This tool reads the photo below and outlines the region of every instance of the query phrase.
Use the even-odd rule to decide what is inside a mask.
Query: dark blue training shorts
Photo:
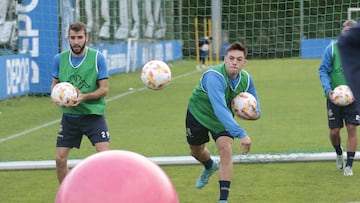
[[[209,131],[211,134],[213,139],[216,141],[217,138],[221,136],[227,136],[233,138],[229,133],[228,131],[222,131],[224,132],[217,133],[208,129],[198,122],[194,117],[189,110],[187,110],[186,119],[186,132],[187,140],[188,144],[193,145],[200,145],[209,142]]]
[[[334,104],[328,99],[327,100],[327,107],[328,125],[330,129],[337,128],[342,128],[344,125],[344,121],[346,125],[347,124],[352,124],[359,125],[360,118],[356,108],[356,104],[354,101],[352,104],[345,106],[338,106]]]
[[[63,115],[61,121],[57,139],[56,147],[65,147],[74,148],[72,147],[80,148],[80,146],[83,135],[86,135],[93,145],[97,143],[104,142],[110,142],[110,136],[108,131],[108,127],[104,116],[98,115],[93,115],[71,116]]]

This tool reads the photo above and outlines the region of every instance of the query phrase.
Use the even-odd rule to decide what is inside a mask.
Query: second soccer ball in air
[[[334,88],[332,96],[333,100],[335,104],[341,106],[345,106],[351,104],[355,100],[352,92],[348,85],[340,85],[335,88]]]
[[[144,65],[142,69],[141,76],[142,81],[144,85],[151,89],[158,90],[164,88],[171,80],[171,71],[169,67],[165,62],[158,60],[151,60]]]
[[[238,117],[243,119],[245,115],[243,112],[248,112],[250,113],[255,110],[251,107],[252,105],[256,107],[257,102],[254,96],[251,94],[247,92],[244,92],[240,93],[233,99],[231,104],[233,113]]]

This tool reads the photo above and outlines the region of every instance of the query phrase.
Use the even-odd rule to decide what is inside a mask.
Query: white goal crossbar
[[[322,153],[302,153],[280,154],[261,154],[239,155],[233,155],[233,163],[265,163],[288,162],[295,162],[318,161],[333,161],[336,157],[334,152],[324,152]],[[55,160],[43,160],[41,161],[18,161],[0,162],[0,170],[23,170],[46,169],[52,169],[56,168]],[[149,157],[150,160],[159,165],[186,165],[199,164],[199,162],[190,156],[165,156],[161,157]],[[68,166],[73,167],[82,161],[81,159],[74,159],[68,161]],[[213,156],[214,160],[219,160],[219,156]],[[355,159],[360,159],[360,157],[356,155]],[[356,153],[360,156],[360,151]],[[346,155],[344,158],[346,159]]]
[[[352,12],[359,12],[360,10],[360,8],[351,7],[349,8],[348,8],[347,12],[348,10],[347,14],[348,12],[348,20],[351,20],[352,18],[352,14],[351,16]]]

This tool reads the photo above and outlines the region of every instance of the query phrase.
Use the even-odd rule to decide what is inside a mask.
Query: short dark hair
[[[245,59],[248,53],[248,52],[247,48],[240,42],[236,41],[232,43],[227,47],[226,51],[226,55],[229,51],[236,50],[243,51],[244,53]]]
[[[84,23],[80,22],[76,22],[72,24],[69,26],[68,35],[70,32],[70,30],[72,30],[76,32],[82,31],[83,30],[85,35],[87,35],[86,25]]]

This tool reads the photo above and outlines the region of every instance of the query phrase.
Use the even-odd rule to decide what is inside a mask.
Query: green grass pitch
[[[320,60],[316,59],[283,59],[279,60],[249,60],[245,69],[252,75],[259,95],[262,111],[262,118],[257,121],[239,121],[252,139],[253,143],[251,153],[267,153],[271,154],[301,152],[323,152],[332,151],[328,137],[325,102],[317,70]],[[110,129],[112,149],[130,150],[148,156],[165,156],[190,155],[185,139],[184,120],[188,99],[194,86],[198,81],[201,73],[195,71],[195,61],[179,61],[171,63],[173,80],[165,89],[158,91],[148,90],[142,85],[139,72],[110,76],[110,92],[107,98],[107,105],[106,115]],[[230,195],[230,202],[353,202],[360,201],[360,194],[356,188],[360,179],[360,166],[354,162],[354,177],[344,177],[333,162],[299,162],[297,163],[276,163],[236,164]],[[0,140],[6,140],[0,142],[0,161],[35,160],[54,160],[56,134],[60,115],[57,108],[48,97],[25,96],[16,98],[0,101]],[[0,171],[0,202],[53,202],[58,185],[55,170],[32,170],[28,171]],[[188,165],[184,166],[162,166],[174,184],[181,203],[204,202],[216,202],[218,195],[218,187],[216,174],[210,181],[208,186],[200,190],[194,188],[195,181],[201,170],[200,165]],[[95,152],[87,139],[84,139],[80,150],[74,149],[70,155],[71,159],[84,158]],[[214,155],[218,154],[211,141],[208,146]],[[234,152],[238,154],[238,141],[234,142]],[[342,141],[346,140],[345,132]]]

